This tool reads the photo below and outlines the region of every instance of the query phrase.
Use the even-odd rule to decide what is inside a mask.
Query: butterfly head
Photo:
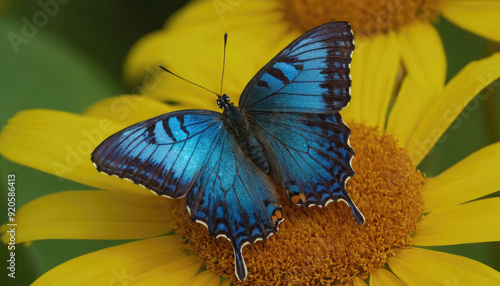
[[[230,102],[230,99],[228,95],[227,94],[223,94],[223,95],[218,97],[217,102],[219,108],[224,109],[225,109],[230,106],[234,106],[234,103]]]

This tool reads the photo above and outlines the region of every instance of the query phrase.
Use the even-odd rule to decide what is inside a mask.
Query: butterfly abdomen
[[[257,139],[253,136],[249,136],[243,139],[239,142],[242,149],[249,159],[254,163],[257,168],[266,174],[270,172],[269,162],[262,146]]]
[[[238,144],[243,154],[260,170],[266,174],[269,174],[270,170],[269,160],[268,159],[264,148],[262,144],[250,130],[250,127],[246,118],[242,110],[237,107],[229,106],[224,111],[224,115],[226,115],[226,128]]]

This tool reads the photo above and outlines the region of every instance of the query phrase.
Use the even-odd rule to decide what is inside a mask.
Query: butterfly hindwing
[[[282,183],[287,196],[291,202],[298,205],[309,206],[314,205],[323,206],[333,201],[343,200],[349,205],[357,221],[363,225],[364,218],[350,198],[345,188],[345,183],[354,173],[350,163],[355,153],[347,142],[351,132],[343,122],[340,114],[320,114],[278,113],[274,114],[255,112],[252,119],[264,129],[264,136],[274,151],[283,169],[284,180]]]
[[[253,243],[258,240],[265,239],[277,231],[277,227],[282,220],[281,208],[272,190],[268,179],[249,164],[228,133],[224,131],[219,133],[216,140],[215,149],[211,152],[210,156],[191,191],[187,195],[186,202],[193,219],[198,222],[207,225],[210,234],[214,237],[222,236],[228,238],[232,243],[234,249],[237,278],[241,281],[245,279],[247,272],[242,253],[242,247],[247,243]]]
[[[311,30],[294,41],[284,49],[256,74],[246,87],[240,99],[240,107],[254,111],[325,113],[338,112],[347,105],[350,99],[350,70],[351,54],[354,49],[353,36],[348,22],[335,22],[323,25]]]
[[[277,227],[282,220],[281,208],[271,188],[269,179],[249,164],[224,126],[221,114],[212,111],[186,110],[165,114],[133,125],[113,135],[100,144],[92,154],[91,158],[98,170],[107,174],[130,180],[147,188],[158,194],[174,198],[186,197],[186,203],[192,219],[205,225],[212,237],[223,236],[232,242],[235,255],[236,274],[240,280],[244,280],[247,272],[242,253],[243,246],[247,243],[251,243],[277,232]]]

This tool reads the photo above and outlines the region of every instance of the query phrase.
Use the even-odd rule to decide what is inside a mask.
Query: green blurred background
[[[183,6],[187,1],[128,1],[122,0],[98,1],[94,0],[72,1],[60,6],[57,14],[49,19],[26,44],[20,44],[18,52],[15,52],[7,36],[11,31],[22,36],[23,18],[31,19],[41,8],[37,1],[18,0],[0,0],[0,126],[4,126],[8,119],[21,109],[44,108],[78,112],[83,112],[87,106],[101,99],[130,92],[131,87],[124,84],[121,77],[123,61],[132,44],[142,36],[161,27],[167,17]],[[485,100],[477,100],[465,109],[435,148],[419,167],[429,176],[434,176],[478,149],[500,140],[500,80],[491,85],[496,88],[494,95],[487,96]],[[45,272],[63,262],[80,255],[125,241],[65,241],[38,241],[29,246],[20,245],[16,246],[16,279],[7,278],[8,271],[4,266],[9,255],[6,246],[0,246],[0,285],[27,285]],[[7,174],[14,173],[16,177],[17,196],[16,200],[18,208],[31,200],[49,193],[67,190],[85,190],[89,187],[55,177],[8,161],[0,156],[0,173],[1,195],[0,212],[0,224],[7,220],[6,210]],[[500,50],[500,46],[460,29],[440,18],[436,25],[443,39],[448,59],[448,79],[469,62],[486,56]],[[477,244],[432,248],[466,256],[482,262],[500,271],[500,243]]]

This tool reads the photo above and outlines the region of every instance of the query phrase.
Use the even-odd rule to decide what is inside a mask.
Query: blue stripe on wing
[[[213,139],[222,126],[221,114],[212,111],[192,110],[186,110],[165,114],[133,125],[109,137],[96,148],[92,154],[91,159],[99,171],[122,178],[128,179],[151,190],[160,195],[164,195],[173,198],[183,197],[192,185],[197,175],[207,159],[207,155],[213,147]]]
[[[298,112],[317,113],[329,113],[338,112],[347,105],[350,99],[350,69],[351,55],[354,48],[353,37],[350,26],[347,22],[336,22],[320,26],[306,33],[297,39],[282,51],[257,73],[245,88],[240,99],[240,107],[252,111]]]
[[[278,183],[285,189],[287,196],[292,203],[305,206],[317,205],[324,206],[333,201],[343,200],[349,205],[355,218],[360,224],[364,224],[364,218],[350,198],[345,188],[345,183],[354,173],[350,163],[355,153],[348,143],[350,132],[349,128],[343,122],[340,114],[312,114],[253,112],[252,116],[254,121],[263,128],[263,133],[266,140],[270,145],[276,155],[284,175],[284,181]]]
[[[234,249],[235,259],[235,269],[237,277],[240,281],[244,280],[247,274],[247,270],[242,255],[242,247],[248,243],[253,243],[258,240],[264,239],[277,232],[277,228],[282,219],[281,209],[269,183],[268,178],[251,166],[227,132],[223,129],[215,139],[214,149],[210,152],[209,157],[196,182],[187,195],[186,200],[192,219],[206,225],[212,237],[217,237],[221,236],[231,240]]]

